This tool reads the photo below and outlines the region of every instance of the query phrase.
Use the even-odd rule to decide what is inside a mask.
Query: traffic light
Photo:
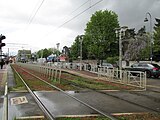
[[[5,43],[2,43],[2,40],[7,38],[5,36],[1,34],[0,37],[0,50],[4,45],[5,47]]]

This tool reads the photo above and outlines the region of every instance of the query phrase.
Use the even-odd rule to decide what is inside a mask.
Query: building
[[[18,50],[17,60],[20,62],[28,62],[31,58],[31,50]]]

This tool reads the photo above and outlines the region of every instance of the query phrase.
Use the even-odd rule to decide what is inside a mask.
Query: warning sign
[[[17,97],[11,98],[11,105],[17,105],[21,104],[28,103],[27,98],[24,96],[20,96],[22,97]]]

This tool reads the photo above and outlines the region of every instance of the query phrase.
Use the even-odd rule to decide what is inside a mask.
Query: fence
[[[90,64],[83,64],[82,66],[82,70],[85,71],[91,72],[97,74],[97,77],[104,80],[118,83],[128,85],[137,87],[146,90],[146,74],[145,72],[135,71],[129,71],[121,70],[121,72],[117,69],[119,68],[109,69],[106,67],[100,68],[96,65]],[[67,63],[59,64],[61,63],[55,64],[47,64],[41,65],[31,64],[27,64],[21,63],[20,65],[29,69],[35,70],[40,72],[42,76],[46,77],[50,77],[48,78],[57,80],[56,79],[60,80],[61,72],[65,69],[75,70],[80,70],[80,64],[74,63]],[[122,74],[122,78],[120,80],[120,73]]]
[[[109,69],[106,67],[99,68],[97,65],[93,64],[84,64],[83,62],[82,66],[82,70],[85,71],[87,71],[97,74],[97,76],[101,79],[114,82],[123,84],[128,85],[129,85],[141,88],[145,90],[146,90],[146,74],[145,72],[137,71],[131,71],[121,70],[122,77],[120,80],[120,70],[118,70],[118,68]],[[80,64],[78,63],[69,63],[65,64],[59,64],[60,69],[61,68],[74,69],[80,70]]]
[[[105,80],[114,82],[123,84],[137,87],[141,88],[145,90],[146,90],[146,74],[145,72],[135,71],[129,71],[121,70],[121,71],[117,69],[107,69],[103,70],[104,68],[103,69],[99,68],[98,73],[99,78],[103,78]],[[122,72],[122,77],[120,80],[120,72],[121,74]]]
[[[18,65],[31,70],[38,72],[42,75],[41,76],[49,78],[51,80],[59,80],[60,83],[61,72],[61,68],[60,68],[56,66],[44,65],[30,64],[22,63],[18,63]]]

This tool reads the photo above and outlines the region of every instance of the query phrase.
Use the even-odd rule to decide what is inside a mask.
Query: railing
[[[141,88],[145,90],[146,90],[146,74],[145,72],[135,71],[129,71],[123,70],[121,71],[122,73],[122,79],[120,79],[120,74],[120,70],[116,69],[108,69],[103,70],[104,68],[103,69],[99,68],[98,76],[101,78],[106,78],[105,80],[109,81],[113,81],[114,82],[123,84],[128,85],[129,85]]]
[[[83,64],[82,66],[82,70],[84,71],[88,71],[97,74],[97,77],[104,80],[118,83],[128,85],[133,86],[146,90],[146,74],[145,72],[135,71],[130,71],[122,70],[122,79],[120,79],[120,70],[118,70],[118,68],[109,69],[106,67],[100,68],[96,65],[90,64]],[[76,70],[80,70],[80,64],[74,63],[66,63],[60,64],[62,63],[54,64],[45,64],[41,65],[31,64],[26,64],[22,63],[19,65],[22,65],[27,68],[37,71],[39,71],[43,76],[47,76],[51,79],[59,79],[60,81],[61,72],[64,69]]]
[[[61,68],[59,68],[59,66],[52,65],[52,66],[47,64],[43,65],[31,64],[22,63],[18,63],[18,65],[31,70],[39,72],[41,75],[41,76],[49,78],[51,80],[59,80],[60,82],[61,72]]]

